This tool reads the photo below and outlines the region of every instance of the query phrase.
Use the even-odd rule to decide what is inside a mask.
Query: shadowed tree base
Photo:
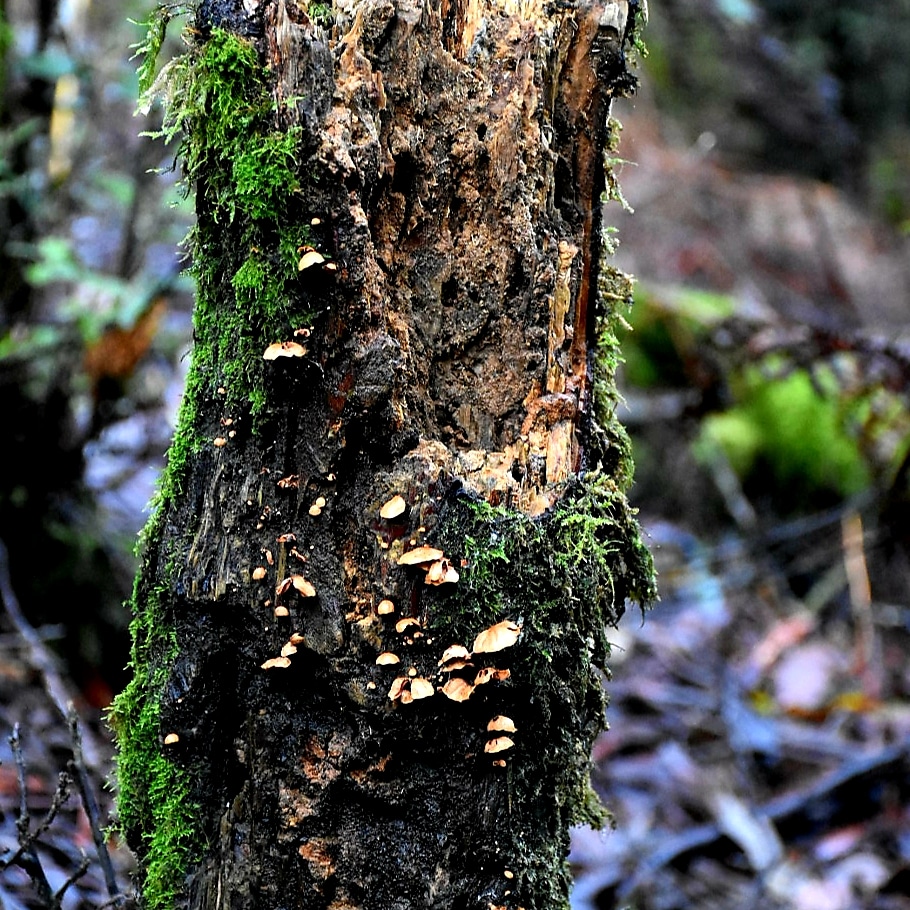
[[[632,86],[623,51],[635,28],[637,5],[347,0],[320,24],[289,1],[202,3],[188,52],[155,75],[148,61],[140,73],[147,90],[166,97],[165,136],[183,133],[182,160],[196,194],[198,222],[191,241],[197,285],[196,346],[178,431],[145,540],[145,560],[134,594],[134,680],[117,702],[121,824],[139,856],[146,904],[213,908],[566,908],[568,826],[603,815],[588,782],[591,743],[604,724],[603,672],[610,651],[606,635],[630,596],[645,604],[654,597],[651,563],[624,495],[631,469],[625,437],[615,421],[613,310],[630,302],[629,280],[604,263],[600,199],[611,192],[603,160],[614,141],[609,100]],[[153,61],[166,22],[151,23],[147,59]]]

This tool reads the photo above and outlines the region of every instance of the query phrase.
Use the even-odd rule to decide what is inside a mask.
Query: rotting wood
[[[532,910],[567,906],[567,824],[597,816],[587,778],[590,743],[603,724],[602,670],[609,651],[605,625],[619,620],[626,597],[653,598],[650,567],[622,489],[627,454],[619,430],[599,426],[592,411],[597,286],[601,280],[601,196],[610,99],[630,86],[623,53],[633,24],[628,3],[551,4],[536,0],[342,0],[327,28],[289,0],[202,1],[188,61],[188,102],[206,100],[188,119],[187,161],[196,191],[197,343],[181,425],[152,524],[134,600],[134,681],[113,714],[121,729],[121,819],[140,857],[150,907],[184,901],[194,908],[509,908]],[[510,718],[518,733],[491,739],[485,729],[492,716]],[[472,659],[444,660],[460,642],[476,642]],[[268,125],[255,112],[265,93],[278,106]],[[243,136],[234,133],[233,114],[251,124]]]

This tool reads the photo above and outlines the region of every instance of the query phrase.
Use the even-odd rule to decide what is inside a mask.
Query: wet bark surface
[[[160,750],[189,775],[204,837],[182,898],[192,907],[413,908],[563,907],[568,823],[585,811],[564,777],[565,767],[587,767],[589,744],[604,722],[600,679],[586,661],[595,647],[582,622],[536,635],[514,590],[487,623],[505,622],[518,641],[494,655],[477,646],[478,590],[466,540],[478,504],[490,504],[543,525],[576,481],[606,457],[592,412],[593,344],[601,250],[600,203],[610,98],[630,88],[623,52],[635,16],[626,2],[566,6],[373,0],[340,8],[330,29],[316,24],[296,4],[203,3],[197,14],[197,41],[220,28],[252,40],[269,71],[281,129],[300,128],[299,185],[290,206],[324,260],[301,270],[288,311],[312,314],[306,325],[262,340],[261,348],[284,342],[281,356],[259,361],[266,404],[255,416],[232,384],[224,351],[210,358],[185,407],[201,444],[193,451],[151,537],[135,606],[140,613],[153,592],[174,632],[177,654],[151,654],[151,663],[171,662],[158,697]],[[197,188],[200,247],[222,277],[207,301],[219,321],[237,309],[230,279],[247,255],[242,224],[225,218],[203,178]],[[524,567],[503,565],[502,573],[531,573],[556,600],[561,582],[543,543]],[[500,755],[487,724],[502,715],[519,727]],[[446,697],[443,684],[459,674],[474,691],[465,702]],[[618,564],[610,609],[618,619],[629,584]],[[443,660],[446,647],[475,643],[468,667]],[[411,565],[406,555],[421,545],[439,549]],[[150,832],[131,831],[141,857]],[[376,664],[380,653],[395,653],[398,664]],[[197,330],[197,344],[215,343]]]

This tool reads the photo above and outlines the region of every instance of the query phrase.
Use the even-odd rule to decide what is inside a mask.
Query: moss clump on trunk
[[[204,837],[199,812],[199,769],[181,767],[163,754],[160,706],[178,651],[175,616],[169,607],[176,576],[172,557],[166,556],[168,511],[183,490],[190,458],[211,438],[202,436],[197,406],[216,396],[244,404],[256,415],[265,400],[262,355],[264,338],[287,338],[310,318],[307,309],[291,304],[290,286],[297,282],[298,247],[311,241],[310,225],[301,222],[295,167],[301,129],[278,130],[266,72],[251,41],[215,28],[205,43],[170,61],[155,77],[155,64],[171,13],[162,5],[150,19],[139,72],[143,106],[158,98],[166,102],[163,127],[154,137],[179,140],[186,190],[197,189],[197,206],[204,216],[186,239],[198,292],[193,324],[196,341],[176,431],[141,545],[145,558],[129,605],[133,615],[132,681],[116,699],[109,716],[117,736],[118,825],[139,854],[144,872],[140,888],[148,910],[172,905],[182,891],[189,864],[200,856]],[[240,226],[241,243],[225,251],[219,227]],[[224,306],[225,288],[232,289],[232,306]]]

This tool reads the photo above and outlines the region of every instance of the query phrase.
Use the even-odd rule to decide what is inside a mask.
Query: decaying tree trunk
[[[630,597],[645,603],[654,596],[650,562],[624,495],[630,468],[626,440],[614,418],[614,307],[629,303],[629,281],[605,263],[600,201],[613,193],[603,162],[615,139],[610,100],[633,86],[624,55],[641,15],[635,0],[546,3],[536,0],[344,0],[330,11],[285,0],[204,0],[195,11],[188,52],[154,75],[148,61],[140,72],[149,92],[166,98],[165,135],[183,134],[182,160],[197,200],[198,224],[190,241],[198,287],[195,352],[181,420],[145,542],[145,560],[134,594],[134,679],[112,712],[119,736],[120,822],[139,856],[147,906],[187,904],[195,908],[550,908],[567,906],[567,826],[601,815],[588,781],[591,742],[604,725],[603,672],[609,652],[607,633]],[[165,27],[165,11],[151,25],[147,50],[153,60]]]

